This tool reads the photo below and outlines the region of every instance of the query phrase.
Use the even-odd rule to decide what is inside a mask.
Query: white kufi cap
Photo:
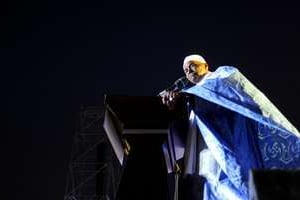
[[[193,61],[197,61],[202,63],[206,63],[205,59],[201,56],[199,55],[190,55],[186,57],[185,58],[183,64],[183,68],[188,62]]]

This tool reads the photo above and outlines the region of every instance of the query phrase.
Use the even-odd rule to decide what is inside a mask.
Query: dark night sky
[[[66,181],[67,167],[70,157],[72,140],[80,104],[98,104],[102,102],[104,94],[155,95],[183,74],[181,69],[183,58],[190,53],[202,53],[213,69],[221,65],[230,65],[238,67],[243,74],[268,96],[271,100],[296,127],[300,128],[300,109],[298,105],[300,86],[298,78],[299,58],[299,11],[296,6],[275,4],[265,5],[253,5],[223,4],[207,5],[202,3],[181,5],[177,3],[153,5],[142,2],[137,5],[114,2],[108,3],[101,2],[51,1],[42,3],[30,1],[21,3],[11,2],[0,6],[1,15],[0,22],[1,110],[2,123],[1,130],[2,157],[1,161],[2,183],[5,191],[0,193],[0,199],[17,199],[50,200],[63,199]]]

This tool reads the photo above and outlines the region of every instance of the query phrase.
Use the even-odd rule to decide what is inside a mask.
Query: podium
[[[162,144],[167,141],[169,120],[172,118],[170,111],[161,103],[160,97],[105,95],[105,108],[104,127],[105,131],[123,171],[117,191],[116,199],[121,200],[125,200],[129,199],[134,200],[164,200],[168,199],[168,176],[165,162],[162,150]]]

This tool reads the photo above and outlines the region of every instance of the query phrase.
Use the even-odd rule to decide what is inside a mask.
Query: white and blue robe
[[[207,149],[200,159],[200,174],[205,176],[206,180],[204,192],[204,199],[211,200],[221,200],[248,199],[249,194],[248,187],[248,179],[250,170],[255,169],[294,169],[300,167],[300,133],[281,113],[263,93],[259,90],[244,76],[236,68],[228,66],[222,66],[207,76],[196,85],[182,91],[183,92],[195,96],[195,104],[191,110],[189,119],[191,124],[189,134],[195,134],[194,128],[198,129],[207,146]],[[190,152],[188,156],[192,158],[200,155],[193,155],[194,142],[189,141],[184,148],[185,152]],[[183,147],[178,147],[177,150],[181,151]],[[192,140],[194,136],[188,136]],[[188,161],[187,164],[194,161]]]

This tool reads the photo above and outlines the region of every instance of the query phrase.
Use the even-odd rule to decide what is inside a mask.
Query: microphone
[[[159,97],[160,96],[164,95],[167,91],[174,91],[176,92],[181,90],[187,86],[189,82],[189,80],[184,76],[182,77],[181,77],[175,81],[173,85],[172,85],[168,88],[159,93]]]

